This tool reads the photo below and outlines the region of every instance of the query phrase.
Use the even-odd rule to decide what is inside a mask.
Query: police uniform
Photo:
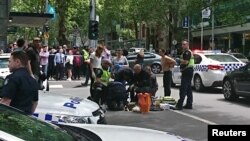
[[[181,78],[181,82],[180,93],[180,97],[176,106],[177,109],[181,110],[183,108],[183,103],[185,99],[185,96],[187,96],[187,101],[185,106],[184,107],[185,108],[192,109],[193,98],[192,89],[191,83],[193,75],[194,57],[191,51],[192,50],[186,49],[181,56],[180,60],[187,60],[188,62],[188,64],[181,64],[180,67],[182,75]]]
[[[32,102],[34,101],[38,101],[38,84],[36,80],[28,73],[27,69],[23,68],[18,68],[20,69],[17,69],[11,74],[7,76],[4,82],[4,85],[2,89],[2,94],[1,92],[0,97],[5,97],[11,99],[11,101],[10,106],[14,107],[23,111],[28,114],[32,114]]]
[[[93,85],[92,90],[93,88],[92,92],[93,96],[95,102],[99,104],[100,99],[101,99],[101,103],[102,105],[105,101],[106,103],[107,88],[109,81],[110,77],[111,79],[111,74],[107,68],[107,70],[98,68],[98,69],[95,70],[96,77],[101,79],[101,83],[97,83],[96,81]]]

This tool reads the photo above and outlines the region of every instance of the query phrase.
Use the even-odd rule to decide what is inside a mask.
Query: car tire
[[[194,87],[195,91],[199,92],[203,91],[205,87],[204,86],[202,82],[202,80],[200,76],[199,75],[195,75],[194,80]]]
[[[231,81],[229,80],[231,79],[225,79],[223,82],[222,91],[225,99],[231,101],[233,101],[239,98],[240,97],[236,95],[235,89]]]
[[[162,69],[160,64],[152,64],[151,67],[152,72],[155,74],[159,74],[160,73]]]

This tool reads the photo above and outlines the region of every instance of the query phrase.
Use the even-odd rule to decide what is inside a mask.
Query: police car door
[[[250,64],[248,64],[248,65],[239,69],[239,73],[235,75],[237,76],[235,78],[237,82],[236,81],[236,85],[237,89],[235,90],[239,91],[237,92],[243,95],[247,95],[246,96],[250,94]]]

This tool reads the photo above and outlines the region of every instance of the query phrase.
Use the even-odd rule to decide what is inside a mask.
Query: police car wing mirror
[[[0,77],[0,88],[1,90],[4,84],[4,78]]]

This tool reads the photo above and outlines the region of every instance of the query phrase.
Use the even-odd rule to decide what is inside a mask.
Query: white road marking
[[[207,124],[213,125],[217,125],[217,123],[204,119],[197,116],[196,116],[186,113],[180,111],[172,110],[175,112],[188,117],[192,118],[196,120],[198,120]]]
[[[63,85],[51,85],[50,83],[49,87],[52,88],[63,88]]]

